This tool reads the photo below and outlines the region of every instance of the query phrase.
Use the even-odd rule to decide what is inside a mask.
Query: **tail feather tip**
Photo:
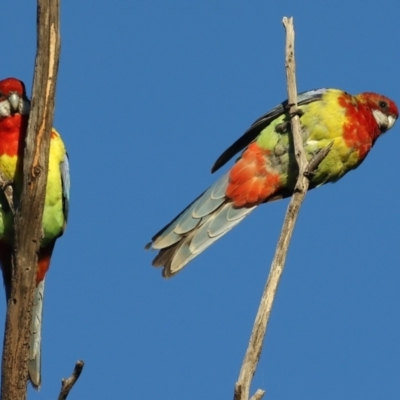
[[[40,362],[40,360],[38,364],[38,359],[28,360],[28,366],[29,380],[32,384],[33,388],[39,391],[40,389],[41,383]]]

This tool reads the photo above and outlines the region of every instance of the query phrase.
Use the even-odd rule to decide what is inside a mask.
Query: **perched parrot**
[[[34,388],[39,388],[41,383],[41,334],[42,306],[44,291],[45,275],[49,267],[51,257],[57,238],[61,236],[65,230],[68,214],[70,181],[69,172],[69,164],[65,146],[58,132],[53,128],[51,135],[48,175],[43,218],[43,237],[38,256],[38,262],[36,280],[37,285],[34,296],[28,366],[29,378]],[[24,149],[24,144],[30,109],[30,102],[27,98],[24,83],[14,78],[8,78],[0,81],[0,170],[5,178],[12,183],[15,206],[22,191],[22,160]],[[13,216],[2,191],[0,197],[0,259],[6,295],[8,301],[11,289],[11,258],[13,247]]]
[[[291,133],[291,123],[287,100],[256,120],[244,134],[219,157],[212,168],[212,172],[216,171],[232,158],[238,151],[244,150],[230,170],[221,177],[173,220],[156,234],[145,248],[159,250],[153,262],[154,267],[163,267],[163,276],[167,278],[176,274],[188,263],[213,243],[235,226],[260,204],[292,196],[298,174],[298,167],[295,159]],[[382,95],[366,92],[354,96],[341,90],[324,88],[301,93],[298,97],[299,115],[302,137],[307,159],[310,160],[323,149],[332,144],[330,151],[310,177],[310,190],[328,182],[335,182],[349,171],[358,167],[366,157],[378,137],[393,126],[399,114],[396,104],[388,98]]]

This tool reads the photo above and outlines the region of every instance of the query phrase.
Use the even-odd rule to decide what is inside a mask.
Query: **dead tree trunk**
[[[28,349],[33,293],[35,286],[37,262],[37,253],[42,235],[42,219],[47,178],[50,137],[53,119],[55,91],[59,60],[60,44],[59,21],[59,0],[37,0],[37,49],[33,85],[31,109],[25,144],[23,164],[23,186],[21,198],[16,203],[14,219],[15,238],[13,260],[11,290],[11,295],[7,305],[7,310],[2,365],[2,381],[1,396],[3,400],[26,400],[27,380],[28,373],[27,369]]]

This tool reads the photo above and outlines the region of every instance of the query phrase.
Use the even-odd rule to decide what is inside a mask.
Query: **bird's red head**
[[[3,96],[1,97],[6,96],[10,93],[13,92],[17,94],[21,97],[26,97],[26,93],[25,86],[23,82],[15,78],[7,78],[0,81],[0,94]]]
[[[357,96],[359,100],[368,106],[372,111],[373,115],[381,130],[381,132],[385,132],[393,126],[399,116],[399,111],[397,106],[395,102],[385,96],[375,93],[367,92],[361,94]]]
[[[7,78],[0,81],[0,118],[4,118],[17,113],[24,115],[28,114],[30,109],[30,103],[26,95],[25,86],[23,82],[15,78]]]

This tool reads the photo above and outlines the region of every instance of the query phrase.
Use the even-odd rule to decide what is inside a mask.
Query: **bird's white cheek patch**
[[[19,113],[22,115],[28,115],[30,111],[30,103],[27,101],[22,99],[20,100],[19,109]]]
[[[7,100],[3,100],[5,101],[0,102],[0,117],[6,117],[10,115],[10,105],[8,101]]]
[[[386,129],[385,130],[390,128],[392,126],[389,126],[389,121],[388,116],[383,113],[379,110],[373,110],[373,115],[378,125],[382,128],[382,127]]]

